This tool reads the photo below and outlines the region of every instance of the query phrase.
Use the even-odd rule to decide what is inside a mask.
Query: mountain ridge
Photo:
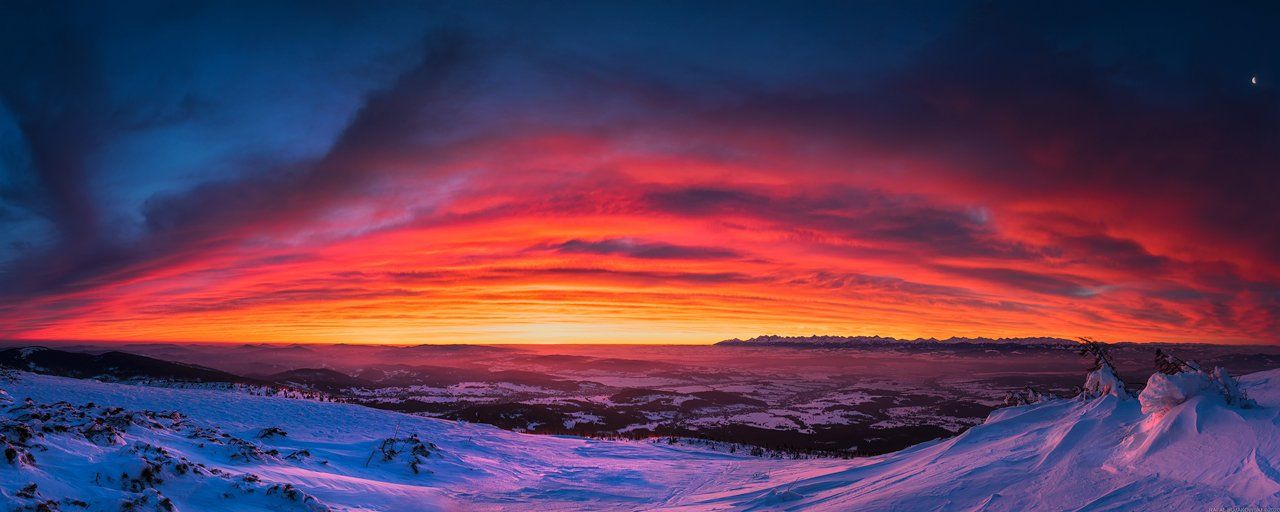
[[[30,346],[0,350],[0,367],[16,370],[75,378],[104,378],[115,380],[155,379],[182,382],[218,382],[248,384],[266,384],[266,382],[198,365],[171,361],[120,351],[109,351],[97,353],[66,351],[40,346]]]
[[[924,338],[907,339],[872,335],[839,336],[833,335],[790,336],[772,335],[761,335],[747,339],[732,338],[715,343],[720,346],[766,346],[825,347],[848,346],[889,345],[920,346],[937,345],[985,345],[992,344],[1006,346],[1075,347],[1080,345],[1080,341],[1053,337],[1028,337],[998,338],[976,337]]]

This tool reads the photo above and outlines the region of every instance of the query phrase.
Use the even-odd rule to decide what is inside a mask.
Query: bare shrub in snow
[[[22,505],[9,509],[15,512],[57,512],[63,510],[63,505],[83,508],[87,508],[88,504],[80,500],[67,498],[60,501],[47,498],[40,493],[37,483],[30,483],[16,491],[10,498],[12,505]]]
[[[278,457],[281,453],[275,448],[267,449],[253,442],[229,434],[218,428],[194,427],[186,434],[189,438],[201,440],[198,447],[203,448],[207,445],[211,445],[222,448],[229,460],[233,462],[243,463],[258,462]]]
[[[287,437],[287,432],[280,428],[272,426],[274,427],[263,428],[257,435],[257,438],[262,439],[269,439],[279,437]]]
[[[286,500],[303,504],[305,509],[309,511],[326,511],[330,509],[321,503],[313,496],[288,483],[271,485],[264,493],[268,496],[279,496]]]
[[[32,483],[26,486],[25,486],[18,491],[15,496],[19,498],[32,499],[39,497],[38,484]]]
[[[34,466],[36,461],[31,449],[41,446],[31,442],[40,436],[40,433],[28,425],[5,420],[0,423],[0,445],[3,445],[3,450],[6,462],[17,467]]]
[[[227,439],[227,446],[231,447],[231,452],[229,456],[232,461],[245,463],[250,462],[258,462],[272,458],[278,457],[281,453],[276,449],[266,449],[256,444],[240,438],[232,436]]]
[[[383,462],[390,462],[401,459],[406,460],[414,474],[420,473],[420,466],[431,454],[430,450],[437,447],[432,443],[425,443],[415,434],[411,434],[407,437],[401,438],[385,438],[378,448]]]
[[[10,464],[16,466],[34,466],[36,461],[34,456],[27,447],[23,446],[6,443],[4,450],[5,459]]]
[[[103,446],[124,444],[124,440],[122,435],[122,431],[111,425],[106,424],[99,420],[97,420],[92,423],[82,428],[81,432],[84,437],[91,442],[97,445]]]
[[[1093,362],[1087,371],[1094,372],[1106,366],[1114,368],[1115,364],[1106,346],[1102,343],[1087,337],[1083,337],[1078,339],[1080,340],[1081,346],[1078,352],[1081,356],[1088,356],[1093,357]]]
[[[1155,367],[1158,372],[1168,375],[1173,375],[1188,371],[1201,371],[1199,365],[1193,362],[1185,361],[1169,353],[1165,352],[1158,347],[1155,351]]]
[[[139,512],[143,511],[154,512],[174,512],[176,508],[170,499],[154,489],[148,489],[144,492],[137,495],[132,498],[121,503],[120,510],[123,512]]]

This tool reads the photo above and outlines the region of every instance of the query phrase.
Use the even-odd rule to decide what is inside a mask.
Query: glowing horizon
[[[273,5],[262,20],[288,19],[264,48],[202,46],[200,35],[221,39],[262,28],[227,6],[152,26],[107,19],[100,31],[48,28],[66,43],[36,50],[36,36],[22,40],[37,56],[12,65],[25,79],[0,83],[0,151],[13,192],[0,197],[6,253],[0,254],[0,338],[40,340],[380,343],[704,343],[763,335],[876,335],[909,338],[1049,336],[1133,341],[1280,343],[1280,214],[1276,211],[1279,109],[1274,89],[1250,83],[1241,63],[1206,51],[1176,56],[1210,70],[1159,69],[1135,78],[1150,40],[1082,48],[1067,43],[1098,28],[1052,25],[1053,13],[1006,13],[1019,27],[975,26],[957,5],[933,22],[899,18],[907,7],[878,6],[769,24],[745,11],[713,34],[677,27],[652,42],[608,36],[623,18],[659,31],[677,12],[577,12],[588,21],[502,19],[477,11],[445,28],[393,6],[338,28],[341,11],[310,18]],[[808,33],[845,34],[844,26],[825,17],[874,28],[891,19],[891,40],[856,34],[835,42]]]

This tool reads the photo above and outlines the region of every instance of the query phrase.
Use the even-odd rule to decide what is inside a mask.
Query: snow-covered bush
[[[1102,344],[1087,338],[1081,338],[1083,345],[1080,354],[1094,357],[1094,362],[1087,377],[1081,396],[1085,398],[1096,398],[1109,395],[1124,399],[1131,397],[1124,383],[1116,374],[1113,361],[1109,353]]]
[[[1208,372],[1201,370],[1188,370],[1173,374],[1158,372],[1153,374],[1139,397],[1143,413],[1150,414],[1164,412],[1197,396],[1210,396],[1220,400],[1228,405],[1245,408],[1253,407],[1257,405],[1241,390],[1237,381],[1224,368],[1218,367]]]
[[[1111,365],[1105,364],[1088,374],[1082,395],[1087,398],[1096,398],[1109,395],[1124,399],[1130,398],[1130,394],[1125,388],[1123,381],[1117,376]]]
[[[1044,394],[1028,386],[1023,389],[1011,391],[1007,393],[1004,399],[1005,406],[1020,406],[1038,403],[1054,397],[1052,395]]]
[[[1150,377],[1144,389],[1139,396],[1143,413],[1150,414],[1165,411],[1187,401],[1192,397],[1202,394],[1213,387],[1213,383],[1202,372],[1183,372],[1175,374],[1169,374],[1157,372]]]
[[[1223,367],[1217,367],[1209,374],[1219,387],[1219,390],[1227,404],[1243,408],[1252,408],[1257,406],[1256,402],[1248,397],[1246,393],[1239,387],[1239,382],[1233,377]]]

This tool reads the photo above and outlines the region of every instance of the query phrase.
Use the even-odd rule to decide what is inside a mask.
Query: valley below
[[[367,346],[359,345],[133,344],[121,347],[79,343],[52,344],[57,350],[102,353],[113,350],[225,372],[223,376],[198,375],[201,380],[231,380],[320,394],[335,400],[427,417],[487,424],[518,432],[608,438],[644,439],[659,437],[691,438],[740,445],[741,449],[797,456],[850,457],[888,453],[923,442],[954,436],[981,422],[1013,394],[1030,390],[1050,396],[1074,396],[1089,361],[1078,354],[1079,344],[1068,340],[1009,341],[981,340],[922,341],[846,339],[839,343],[763,338],[755,343],[735,342],[709,346],[587,345],[480,346],[476,345]],[[1280,367],[1280,351],[1269,347],[1234,347],[1166,344],[1166,349],[1239,374]],[[1113,345],[1119,375],[1139,387],[1153,371],[1151,345]]]

